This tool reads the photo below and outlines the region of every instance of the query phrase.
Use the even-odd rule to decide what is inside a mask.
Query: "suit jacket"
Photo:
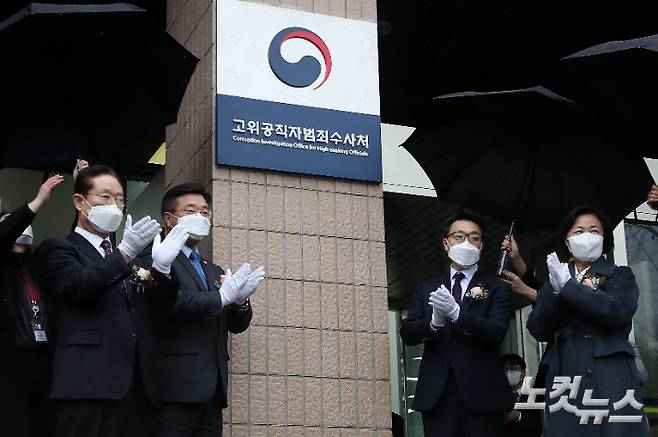
[[[0,271],[0,286],[5,291],[7,313],[6,317],[7,327],[7,332],[11,337],[12,344],[20,348],[28,348],[34,350],[48,349],[48,344],[36,343],[31,325],[31,321],[33,317],[32,307],[23,282],[23,275],[29,275],[33,285],[41,292],[41,287],[35,277],[35,265],[33,255],[28,253],[24,254],[11,253],[4,260],[3,267]],[[48,328],[48,303],[42,292],[39,301],[39,318],[44,327]]]
[[[0,421],[3,431],[15,437],[27,437],[29,433],[29,423],[27,397],[27,392],[21,372],[16,359],[16,348],[14,342],[12,326],[15,321],[13,317],[13,308],[9,305],[11,298],[6,292],[15,290],[14,277],[9,270],[9,253],[13,244],[27,226],[31,223],[36,215],[25,205],[12,212],[10,216],[0,223],[0,274],[1,278],[0,287]]]
[[[151,402],[157,406],[159,402],[155,362],[159,352],[159,342],[155,333],[162,330],[174,301],[177,284],[154,270],[153,277],[158,286],[140,284],[132,279],[133,265],[126,263],[118,249],[104,258],[84,237],[72,232],[66,239],[49,239],[42,244],[38,252],[39,275],[46,292],[53,298],[55,312],[54,335],[54,360],[53,381],[50,394],[52,399],[123,399],[128,392],[135,371],[140,370],[145,390]]]
[[[526,328],[539,341],[552,341],[551,346],[544,355],[542,362],[546,369],[545,382],[548,394],[556,376],[582,377],[577,397],[569,402],[580,409],[592,408],[582,404],[585,390],[591,389],[598,399],[609,399],[611,405],[621,399],[628,390],[635,390],[636,397],[640,402],[639,376],[635,362],[634,350],[628,340],[633,318],[638,305],[639,291],[635,278],[630,268],[617,266],[602,257],[592,264],[587,274],[602,278],[600,287],[595,290],[574,280],[574,265],[570,263],[572,277],[558,294],[554,293],[552,286],[547,282],[539,292],[537,304],[529,316]],[[546,435],[613,436],[648,436],[646,423],[630,423],[622,424],[610,423],[606,420],[599,426],[582,426],[577,415],[562,410],[546,415]],[[610,415],[636,415],[644,413],[627,406],[616,411],[611,410]],[[547,407],[555,402],[547,401]]]
[[[7,290],[14,288],[13,278],[9,277],[8,271],[10,267],[10,251],[15,241],[36,216],[26,204],[10,214],[4,221],[0,222],[0,267],[3,278],[2,283],[0,283],[0,348],[7,345],[12,342],[9,327],[10,312],[7,306],[8,302]],[[0,349],[1,354],[3,349]]]
[[[205,288],[200,276],[184,253],[180,251],[172,266],[172,277],[178,281],[179,286],[170,321],[164,335],[164,346],[158,360],[158,368],[164,402],[207,402],[217,393],[222,407],[227,406],[228,358],[227,344],[229,331],[236,334],[245,331],[249,326],[252,316],[252,308],[248,305],[232,305],[222,308],[218,287],[220,276],[225,273],[220,267],[202,257],[201,262],[208,284]]]
[[[510,287],[497,278],[487,275],[478,268],[466,290],[479,286],[485,289],[487,294],[485,299],[473,299],[465,295],[461,303],[460,315],[456,323],[449,322],[435,332],[430,327],[432,308],[428,303],[430,294],[442,284],[451,290],[451,283],[449,273],[418,285],[410,303],[407,319],[403,322],[400,333],[405,344],[410,345],[424,344],[424,351],[413,406],[416,411],[427,411],[433,408],[441,395],[452,370],[461,398],[468,409],[477,412],[489,412],[509,410],[514,406],[512,392],[500,362],[499,348],[506,334],[513,311],[510,301]]]
[[[504,429],[504,437],[540,437],[542,432],[542,420],[540,411],[536,410],[520,410],[521,416],[520,421],[507,424]],[[518,402],[523,403],[527,402],[528,398],[528,395],[521,395]]]

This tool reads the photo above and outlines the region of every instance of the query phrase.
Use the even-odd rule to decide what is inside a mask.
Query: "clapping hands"
[[[556,253],[554,252],[547,256],[547,265],[549,272],[549,280],[555,292],[559,293],[566,284],[571,278],[571,274],[566,263],[561,263]]]
[[[162,243],[159,233],[154,237],[152,248],[152,265],[154,269],[166,275],[170,274],[171,265],[189,237],[188,228],[182,224],[177,224],[167,235]]]
[[[241,292],[240,298],[236,303],[242,304],[254,293],[260,284],[265,278],[265,271],[263,266],[262,266],[249,273],[246,283]]]
[[[244,304],[249,297],[254,293],[260,284],[265,278],[265,271],[262,266],[252,271],[249,263],[244,263],[234,274],[227,268],[220,291],[220,295],[223,306],[235,303],[240,304]]]
[[[441,326],[445,325],[446,321],[449,320],[453,322],[459,318],[460,307],[450,292],[443,284],[438,289],[431,293],[429,297],[429,304],[432,308],[432,324],[435,326]]]
[[[131,215],[128,215],[125,222],[123,238],[117,248],[129,261],[136,257],[153,241],[155,236],[160,232],[160,224],[149,216],[144,217],[133,224]]]

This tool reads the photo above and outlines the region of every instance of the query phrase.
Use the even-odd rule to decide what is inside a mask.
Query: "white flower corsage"
[[[478,284],[478,286],[472,287],[465,295],[465,297],[468,297],[474,300],[482,300],[487,298],[488,296],[488,292],[486,288],[485,288],[483,284]]]
[[[142,267],[137,266],[133,266],[133,273],[129,279],[132,284],[136,285],[138,294],[143,294],[145,285],[149,284],[153,284],[155,281],[151,271]]]
[[[599,276],[586,274],[582,279],[581,284],[586,286],[590,288],[594,291],[599,291],[604,284],[606,280],[606,276]]]
[[[152,282],[153,280],[150,270],[145,269],[141,267],[133,266],[133,268],[134,278],[139,282],[145,283]]]

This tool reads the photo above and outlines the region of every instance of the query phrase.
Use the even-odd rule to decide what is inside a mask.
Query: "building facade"
[[[382,437],[390,435],[391,413],[383,195],[382,184],[215,165],[214,128],[215,113],[216,5],[214,1],[196,0],[172,0],[167,2],[167,31],[200,60],[182,103],[177,123],[167,128],[166,186],[194,179],[206,185],[214,200],[213,232],[203,248],[219,266],[234,266],[247,260],[256,265],[264,264],[268,274],[266,284],[253,299],[254,318],[248,331],[231,339],[229,407],[225,416],[224,435],[233,437],[250,436],[339,436]],[[372,22],[376,22],[376,2],[372,0],[287,0],[264,2],[274,6]]]
[[[128,211],[135,217],[160,217],[159,202],[167,187],[190,180],[202,183],[213,196],[213,232],[202,243],[201,251],[220,266],[235,268],[245,262],[265,266],[269,278],[253,297],[254,318],[249,330],[230,339],[229,407],[224,414],[224,435],[232,437],[261,436],[331,436],[376,437],[392,436],[391,412],[403,417],[407,437],[423,436],[420,414],[411,409],[423,347],[404,347],[397,333],[414,285],[448,268],[441,244],[441,224],[459,207],[437,201],[432,184],[415,160],[400,146],[414,128],[381,124],[383,183],[217,164],[217,62],[223,55],[218,43],[218,3],[228,0],[167,0],[165,29],[200,60],[180,107],[177,122],[166,129],[166,164],[153,179],[127,181]],[[656,213],[643,206],[615,229],[615,262],[633,268],[641,288],[640,305],[635,318],[634,336],[649,371],[649,382],[643,389],[647,412],[658,416],[658,399],[656,321],[658,270],[656,263]],[[285,11],[306,11],[318,17],[337,17],[370,24],[377,23],[377,0],[274,0],[259,2],[229,0],[247,10],[257,2]],[[71,220],[70,195],[73,183],[69,175],[35,222],[35,243],[47,236],[66,235]],[[515,352],[525,357],[530,375],[536,372],[543,348],[524,329],[531,306],[518,308],[501,352]],[[33,194],[43,175],[37,171],[2,168],[0,181],[14,189],[2,195],[2,206],[12,210]],[[527,263],[540,267],[557,244],[550,235],[521,235],[517,237]],[[508,227],[489,221],[481,267],[493,271],[498,258],[498,247]],[[658,160],[647,160],[654,177],[658,179]]]

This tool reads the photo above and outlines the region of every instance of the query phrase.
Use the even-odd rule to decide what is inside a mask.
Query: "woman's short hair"
[[[559,233],[560,241],[564,242],[567,238],[569,232],[577,220],[580,216],[590,214],[595,216],[601,222],[603,234],[603,253],[605,254],[611,252],[614,247],[614,242],[613,231],[608,218],[600,209],[587,205],[583,205],[573,209],[567,213],[560,224]],[[565,245],[562,249],[565,255],[570,255]]]

